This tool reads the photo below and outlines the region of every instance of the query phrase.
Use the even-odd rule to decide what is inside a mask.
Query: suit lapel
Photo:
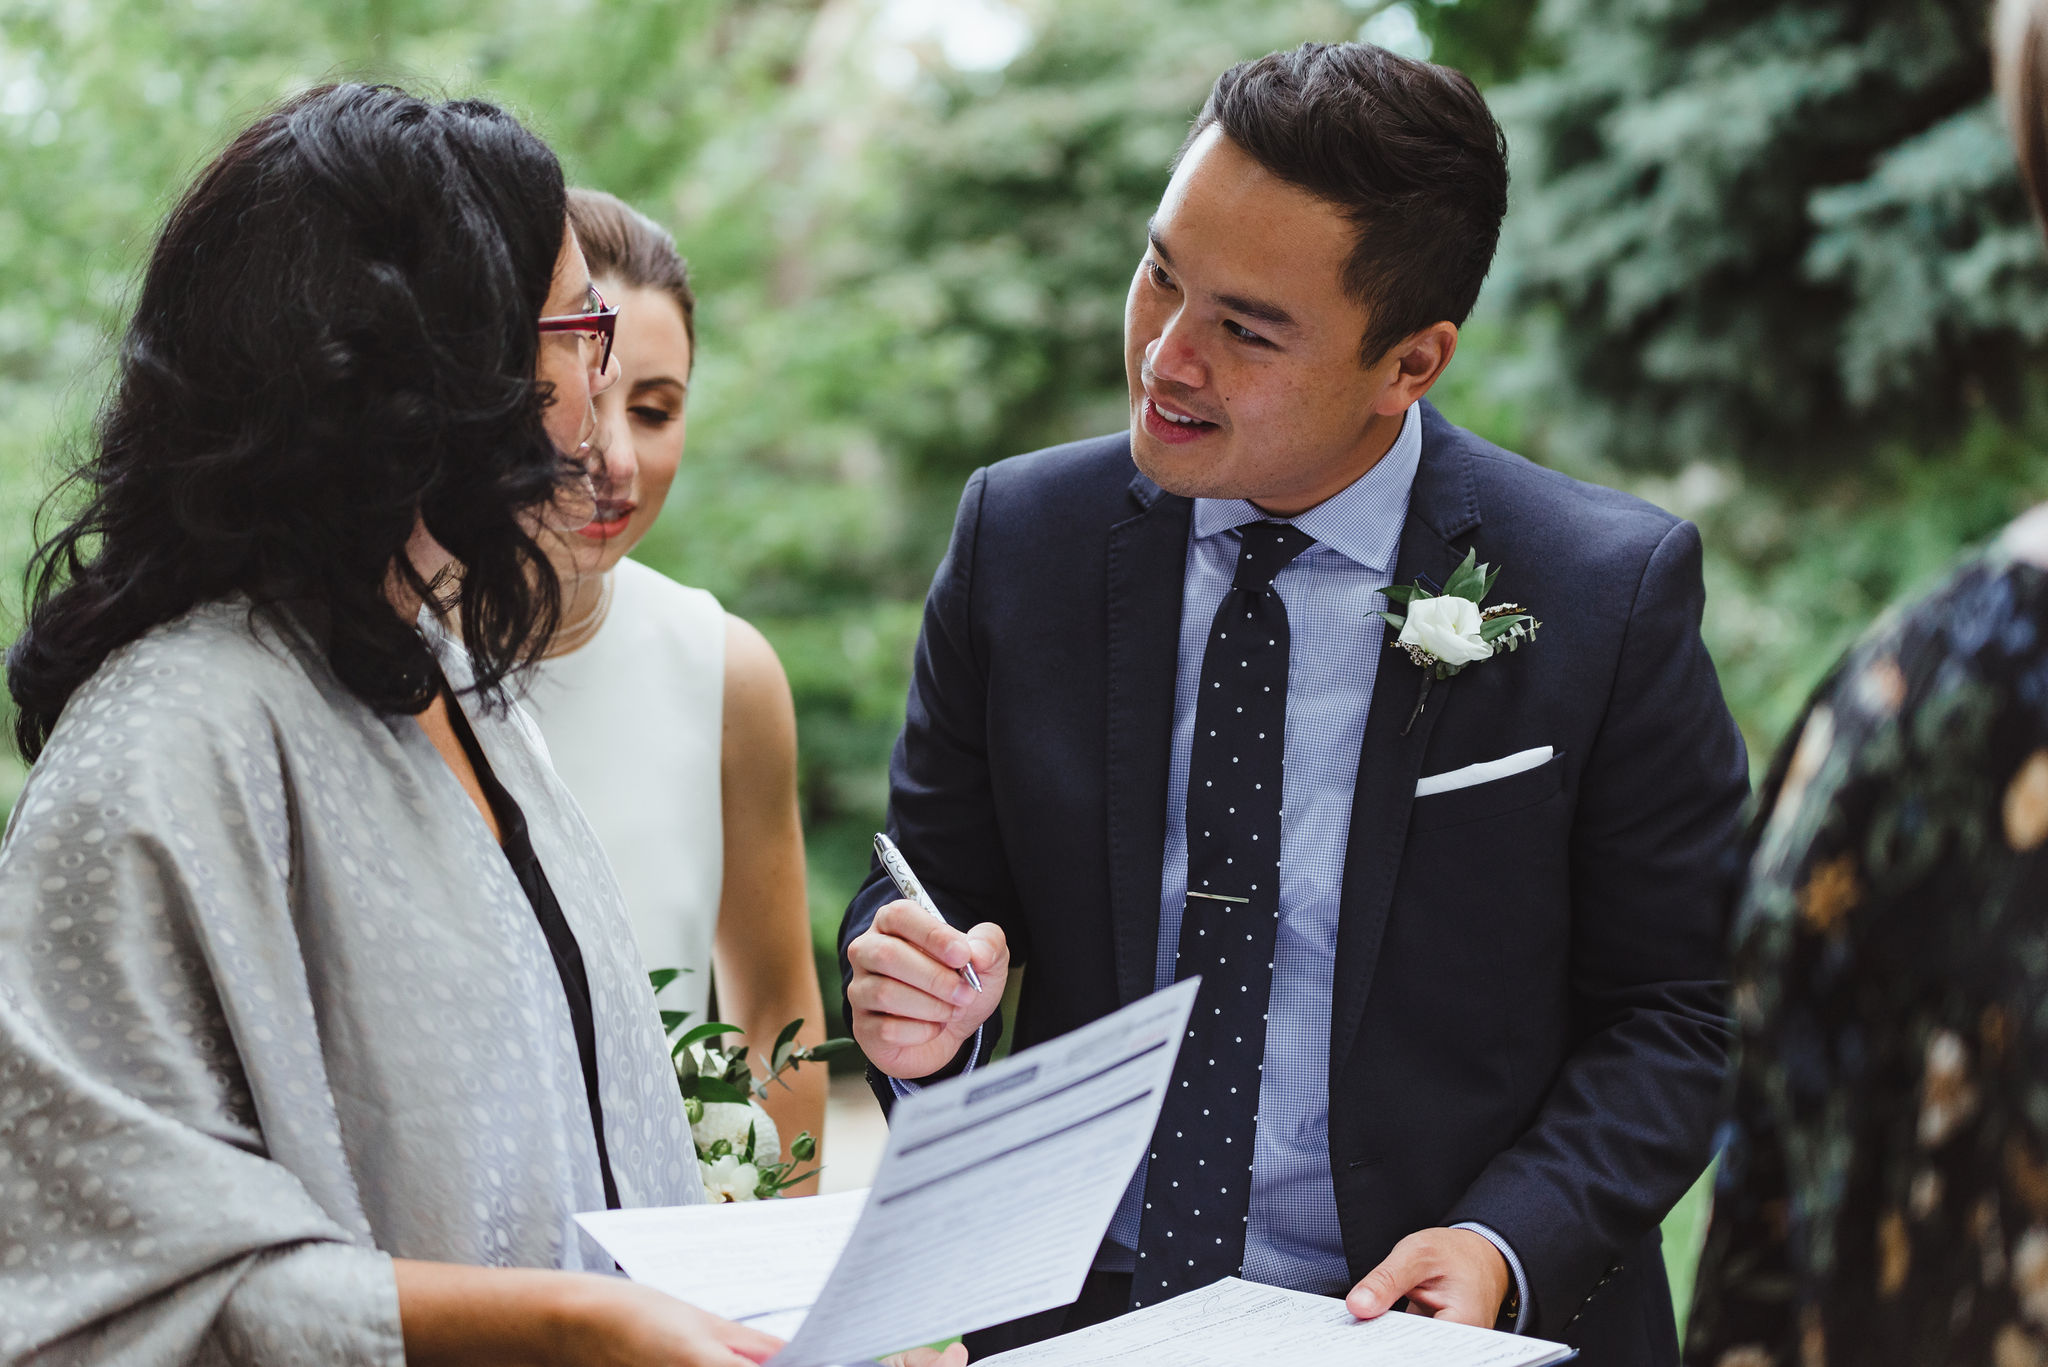
[[[1149,994],[1154,986],[1172,723],[1191,500],[1165,494],[1141,474],[1130,487],[1136,514],[1111,528],[1108,551],[1107,754],[1106,790],[1111,914],[1120,1001],[1127,1003]]]
[[[1431,688],[1426,709],[1404,737],[1402,733],[1414,708],[1423,673],[1402,654],[1387,650],[1379,663],[1362,747],[1347,845],[1333,983],[1330,1069],[1333,1093],[1362,1019],[1399,870],[1415,786],[1420,777],[1428,740],[1459,681],[1437,681]],[[1464,558],[1465,549],[1453,543],[1479,526],[1480,516],[1467,457],[1455,441],[1456,430],[1425,404],[1423,444],[1392,582],[1406,585],[1421,577],[1441,586]]]

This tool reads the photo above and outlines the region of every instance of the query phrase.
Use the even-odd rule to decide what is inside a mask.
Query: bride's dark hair
[[[541,315],[563,239],[566,203],[562,170],[548,146],[502,110],[477,100],[431,104],[392,87],[345,84],[313,89],[266,114],[232,141],[173,209],[153,250],[90,458],[66,480],[86,491],[83,509],[39,549],[30,568],[27,625],[6,657],[19,749],[33,761],[70,696],[118,648],[201,603],[243,593],[257,605],[285,607],[314,631],[339,679],[364,703],[382,712],[417,713],[432,700],[436,676],[424,636],[395,612],[386,588],[392,576],[447,612],[402,552],[419,521],[462,567],[455,615],[482,697],[495,704],[508,677],[544,652],[558,619],[558,581],[528,522],[578,471],[549,440],[541,416],[551,397],[535,379]]]

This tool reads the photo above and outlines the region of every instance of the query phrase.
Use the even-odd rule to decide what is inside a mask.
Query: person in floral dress
[[[1762,791],[1734,931],[1734,1011],[1739,1035],[1732,1110],[1688,1335],[1689,1367],[2048,1367],[2048,568],[2048,509],[2036,509],[1924,600],[1878,624],[1820,687]],[[1997,28],[2001,88],[2037,209],[2048,181],[2048,0],[2003,0]]]
[[[2048,559],[2048,521],[2034,519],[1857,647],[1820,691],[1770,783],[1738,920],[1734,1003],[1740,1037],[1734,1112],[1691,1324],[1688,1361],[1698,1367],[1983,1363],[2007,1367],[2048,1363],[2048,793],[2048,573],[2025,556]]]

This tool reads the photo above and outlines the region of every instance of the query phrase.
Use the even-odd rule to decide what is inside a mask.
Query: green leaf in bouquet
[[[686,1011],[664,1009],[659,1012],[665,1033],[672,1033],[683,1025],[688,1020],[690,1013]]]
[[[797,1173],[793,1171],[799,1164],[793,1162],[779,1165],[764,1172],[763,1180],[757,1188],[757,1199],[771,1199],[789,1187],[808,1181],[822,1172],[822,1168],[815,1168],[807,1172]]]
[[[685,1095],[689,1094],[689,1087],[698,1077],[701,1071],[698,1060],[693,1052],[679,1042],[672,1049],[672,1058],[679,1081],[684,1085]]]
[[[1378,590],[1390,603],[1404,607],[1409,605],[1418,598],[1427,598],[1433,596],[1419,585],[1390,585]]]
[[[816,1061],[821,1062],[844,1053],[854,1048],[855,1041],[848,1037],[835,1037],[804,1049],[801,1057],[806,1061]]]
[[[1378,613],[1393,631],[1398,632],[1405,628],[1406,615],[1383,611]]]
[[[1512,614],[1485,620],[1481,627],[1481,637],[1483,641],[1490,643],[1520,625],[1530,620],[1529,614]]]
[[[768,1074],[759,1082],[757,1090],[764,1097],[769,1087],[784,1071],[793,1066],[803,1058],[803,1050],[796,1037],[804,1022],[800,1018],[787,1024],[778,1036],[768,1056]]]
[[[740,1087],[751,1088],[754,1081],[752,1072],[746,1061],[747,1050],[743,1047],[728,1056],[723,1075],[726,1081]]]
[[[650,971],[648,975],[652,990],[657,994],[689,970],[678,968],[663,968]]]
[[[725,1034],[743,1033],[743,1027],[727,1023],[713,1021],[696,1026],[680,1038],[679,1047],[687,1047]]]
[[[696,1081],[695,1096],[706,1104],[726,1103],[737,1104],[747,1104],[751,1099],[749,1091],[735,1086],[721,1078],[703,1076]]]
[[[741,1156],[743,1161],[750,1163],[755,1162],[757,1143],[757,1124],[751,1121],[747,1131],[745,1148]]]

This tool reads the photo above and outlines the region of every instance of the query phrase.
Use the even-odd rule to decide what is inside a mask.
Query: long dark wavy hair
[[[548,295],[567,220],[563,172],[548,146],[498,107],[478,101],[428,102],[393,87],[345,84],[318,88],[280,105],[237,136],[175,206],[151,255],[91,455],[52,497],[83,489],[83,509],[40,547],[29,569],[27,625],[6,656],[19,750],[33,762],[70,697],[116,649],[199,604],[236,595],[293,613],[323,644],[336,675],[364,703],[384,713],[417,713],[431,702],[439,677],[423,634],[395,612],[386,587],[394,574],[460,630],[485,702],[500,703],[506,679],[543,653],[559,618],[559,585],[533,530],[534,513],[579,475],[542,427],[550,394],[535,379],[539,316]],[[426,584],[402,551],[419,521],[460,565],[459,587]]]

